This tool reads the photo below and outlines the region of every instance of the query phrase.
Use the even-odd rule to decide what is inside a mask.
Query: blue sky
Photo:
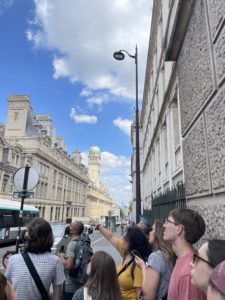
[[[1,39],[0,56],[0,122],[5,123],[6,117],[8,96],[16,94],[25,94],[30,96],[34,113],[50,115],[56,128],[56,135],[64,137],[69,155],[76,147],[82,152],[85,163],[88,150],[91,146],[96,145],[100,147],[102,154],[101,180],[108,188],[111,195],[117,202],[126,204],[131,198],[131,186],[129,182],[131,146],[130,141],[130,126],[135,100],[135,67],[134,60],[128,57],[120,62],[113,59],[112,52],[125,48],[130,54],[134,54],[136,44],[138,44],[139,72],[139,99],[142,97],[151,19],[151,1],[147,0],[43,0],[0,0],[0,35]]]

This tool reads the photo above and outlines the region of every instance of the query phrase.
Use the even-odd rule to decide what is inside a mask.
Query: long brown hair
[[[7,300],[6,288],[7,284],[7,280],[5,276],[1,273],[0,274],[0,299],[3,300]]]
[[[113,259],[110,255],[103,251],[98,251],[92,256],[91,261],[91,272],[88,279],[87,283],[85,285],[88,290],[88,294],[90,295],[92,290],[95,289],[97,290],[97,300],[122,300],[122,298],[119,285],[118,280],[115,263]]]
[[[176,257],[173,251],[172,252],[172,248],[171,244],[163,239],[164,231],[163,224],[164,226],[164,220],[160,219],[156,219],[154,223],[155,227],[155,235],[152,247],[153,247],[153,251],[161,250],[167,260],[170,260],[174,265],[176,258]]]

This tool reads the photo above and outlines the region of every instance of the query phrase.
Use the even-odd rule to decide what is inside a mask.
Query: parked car
[[[70,240],[70,234],[69,236],[70,228],[70,224],[57,223],[55,224],[51,224],[52,229],[54,238],[54,241],[51,251],[53,254],[57,254],[61,252],[65,252],[68,244]]]

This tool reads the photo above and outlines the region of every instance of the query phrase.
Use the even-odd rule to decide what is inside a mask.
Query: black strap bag
[[[43,283],[40,278],[35,268],[31,259],[30,258],[29,254],[26,252],[25,252],[21,254],[27,266],[34,281],[41,295],[42,299],[43,300],[50,300],[48,294],[48,293],[43,284]]]
[[[128,263],[124,265],[122,269],[121,269],[117,275],[119,277],[121,273],[123,273],[134,261],[134,259],[131,259]]]

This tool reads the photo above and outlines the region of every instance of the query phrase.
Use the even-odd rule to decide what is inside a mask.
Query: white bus
[[[2,199],[0,199],[0,248],[5,246],[8,245],[12,245],[16,243],[16,239],[18,231],[19,217],[21,203],[18,201]],[[22,236],[25,230],[27,225],[34,217],[39,216],[39,211],[36,207],[28,205],[24,205],[23,210],[23,217],[21,227],[21,236]]]

